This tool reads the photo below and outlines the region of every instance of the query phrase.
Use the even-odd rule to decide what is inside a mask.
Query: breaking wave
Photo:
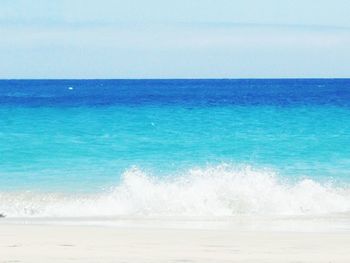
[[[97,194],[74,195],[53,193],[38,193],[26,192],[16,193],[4,192],[0,193],[0,213],[10,217],[74,217],[109,216],[206,216],[234,216],[239,214],[280,215],[320,214],[350,212],[350,187],[337,187],[330,183],[322,183],[309,179],[302,179],[293,183],[284,181],[272,171],[262,169],[258,170],[251,167],[236,168],[228,165],[221,165],[212,167],[192,169],[176,177],[156,177],[148,174],[137,168],[131,168],[123,174],[121,182],[110,191]]]

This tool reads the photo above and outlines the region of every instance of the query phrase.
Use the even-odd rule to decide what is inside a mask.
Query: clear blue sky
[[[350,77],[350,0],[344,0],[223,0],[179,0],[175,1],[159,0],[138,1],[134,0],[123,1],[113,0],[0,0],[0,78],[207,78],[314,77]]]

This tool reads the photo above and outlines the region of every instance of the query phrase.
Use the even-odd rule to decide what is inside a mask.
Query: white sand
[[[230,229],[185,229],[150,227],[136,227],[132,228],[120,227],[78,226],[33,225],[0,224],[0,262],[48,262],[175,262],[280,262],[317,262],[334,263],[339,262],[350,263],[350,235],[349,231],[313,232],[292,232],[247,230],[243,231]]]

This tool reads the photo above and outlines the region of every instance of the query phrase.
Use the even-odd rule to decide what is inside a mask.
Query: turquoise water
[[[177,173],[194,166],[216,165],[222,163],[243,164],[274,169],[282,175],[290,177],[300,177],[309,176],[315,178],[329,177],[345,181],[349,180],[350,162],[350,118],[350,112],[348,108],[326,107],[299,107],[277,108],[269,106],[231,106],[208,108],[154,107],[147,106],[140,108],[119,107],[93,108],[84,107],[74,108],[28,108],[0,109],[1,123],[1,171],[0,184],[1,189],[52,189],[72,191],[96,190],[113,185],[118,181],[123,171],[133,166],[149,170],[158,175],[164,176]]]
[[[260,191],[273,195],[270,191],[278,191],[289,204],[294,202],[292,195],[301,192],[296,198],[303,199],[302,194],[315,190],[315,196],[308,197],[305,202],[312,205],[311,211],[325,201],[321,197],[337,200],[329,205],[336,212],[350,211],[348,186],[350,181],[350,80],[252,80],[232,81],[226,80],[170,81],[51,81],[0,81],[0,190],[3,208],[9,214],[26,214],[29,206],[33,214],[49,214],[48,204],[42,204],[43,199],[49,199],[49,206],[65,200],[65,205],[77,202],[87,210],[86,203],[92,203],[107,195],[116,202],[105,208],[101,214],[123,214],[145,212],[163,214],[162,206],[175,206],[173,213],[189,212],[195,206],[199,214],[216,214],[227,208],[230,214],[237,212],[243,204],[249,202],[243,198],[258,198]],[[119,213],[121,206],[132,206],[119,203],[123,192],[136,202],[139,207]],[[215,203],[202,210],[187,200],[191,195],[206,195],[197,202]],[[179,201],[169,201],[168,191],[179,195]],[[225,192],[225,203],[216,195],[221,191]],[[250,189],[241,196],[237,191],[240,187]],[[306,183],[313,184],[308,190],[298,189]],[[277,206],[269,200],[261,208]],[[7,207],[12,202],[17,207],[15,212]],[[238,201],[231,210],[224,205]],[[261,206],[247,209],[248,213],[259,210]],[[151,196],[145,207],[139,203]],[[164,201],[155,208],[153,202]],[[334,211],[326,206],[322,211]],[[286,212],[295,211],[289,206]],[[303,206],[299,203],[291,206]]]

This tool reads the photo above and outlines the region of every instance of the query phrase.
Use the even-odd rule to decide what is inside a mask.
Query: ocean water
[[[0,213],[10,217],[46,217],[139,216],[234,217],[238,215],[307,215],[350,213],[350,79],[310,79],[260,80],[241,80],[0,80]]]

